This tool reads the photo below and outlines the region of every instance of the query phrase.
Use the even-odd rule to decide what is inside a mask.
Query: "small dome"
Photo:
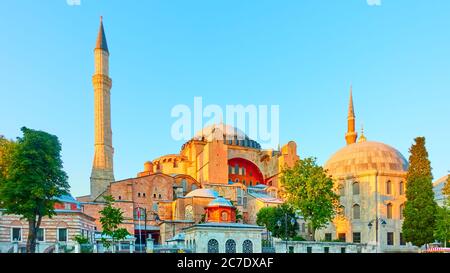
[[[218,197],[218,193],[216,191],[209,189],[197,189],[188,193],[185,197],[201,197],[212,198],[216,198]]]
[[[233,207],[232,203],[228,200],[222,197],[218,197],[209,203],[207,207],[213,207],[217,206],[226,207]]]
[[[349,145],[336,152],[328,161],[325,165],[325,169],[328,169],[330,174],[334,175],[339,174],[343,174],[356,173],[371,170],[405,172],[408,168],[408,162],[400,152],[388,145],[382,143],[370,141],[363,141],[365,142],[360,142]]]

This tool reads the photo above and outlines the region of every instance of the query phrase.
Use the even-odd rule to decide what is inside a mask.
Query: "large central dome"
[[[226,144],[258,149],[261,149],[261,145],[255,141],[251,139],[241,130],[232,126],[225,124],[222,123],[218,124],[214,124],[204,127],[201,131],[197,132],[193,139],[196,140],[201,140],[210,142],[218,140],[222,141]]]
[[[349,145],[336,152],[328,161],[325,165],[325,169],[328,169],[330,174],[335,175],[352,174],[371,170],[397,172],[405,172],[408,168],[408,163],[401,153],[392,147],[382,143],[370,141],[363,142],[360,142]]]
[[[236,138],[240,140],[248,139],[247,135],[242,131],[232,126],[226,124],[220,123],[222,124],[214,124],[204,127],[203,129],[196,133],[194,139],[200,139],[204,138],[209,141],[216,140],[222,140],[224,139],[229,140],[233,140]]]

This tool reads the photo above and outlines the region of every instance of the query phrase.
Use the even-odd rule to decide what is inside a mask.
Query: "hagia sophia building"
[[[234,223],[236,215],[230,211],[231,206],[242,214],[242,224],[255,228],[257,212],[264,207],[281,205],[284,201],[281,194],[280,175],[284,167],[292,167],[299,158],[296,144],[293,140],[277,150],[264,150],[259,143],[247,137],[242,131],[222,123],[208,126],[183,145],[179,154],[165,155],[144,163],[144,169],[134,177],[119,181],[114,178],[113,157],[114,151],[112,142],[110,92],[113,83],[109,76],[109,53],[104,28],[101,22],[95,50],[95,73],[93,78],[95,109],[95,152],[90,182],[92,194],[76,198],[82,205],[84,213],[96,219],[97,230],[101,230],[99,211],[104,207],[103,196],[112,195],[116,201],[114,205],[121,208],[125,217],[124,227],[132,234],[144,240],[149,237],[162,244],[182,232],[197,227],[201,222]],[[388,250],[400,249],[405,243],[402,239],[401,228],[405,198],[406,175],[408,163],[400,152],[386,144],[367,140],[363,132],[359,138],[355,130],[355,117],[351,92],[348,114],[348,128],[345,138],[347,145],[332,155],[325,165],[340,191],[342,211],[328,226],[317,233],[319,239],[334,240],[338,239],[352,243],[372,243]],[[301,225],[300,232],[305,232],[305,225]],[[212,207],[224,208],[213,211]]]

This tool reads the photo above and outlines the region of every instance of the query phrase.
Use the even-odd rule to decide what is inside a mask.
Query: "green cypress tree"
[[[425,137],[418,137],[410,149],[409,166],[407,177],[407,182],[406,195],[407,199],[404,212],[403,235],[406,241],[418,246],[433,242],[434,237],[433,233],[435,226],[435,218],[437,206],[434,197],[432,181],[431,165],[428,157],[428,153],[425,146]]]

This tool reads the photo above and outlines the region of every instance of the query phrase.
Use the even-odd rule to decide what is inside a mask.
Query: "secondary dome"
[[[218,197],[218,193],[216,191],[209,189],[197,189],[188,193],[185,197],[199,197],[212,198],[216,198]]]
[[[399,151],[392,147],[383,143],[370,141],[360,142],[349,145],[343,148],[337,152],[329,159],[325,165],[325,169],[328,169],[330,174],[334,175],[339,174],[344,174],[364,172],[368,170],[406,172],[408,168],[408,163],[404,157]]]
[[[232,203],[228,200],[222,197],[218,197],[209,203],[207,207],[213,207],[217,206],[224,207],[233,207]]]

